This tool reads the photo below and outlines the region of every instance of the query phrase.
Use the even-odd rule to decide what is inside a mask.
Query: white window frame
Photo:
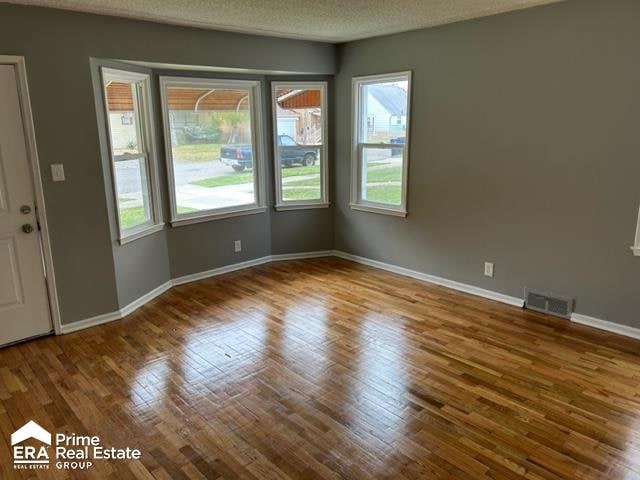
[[[328,193],[329,164],[327,154],[328,135],[327,120],[327,101],[328,81],[304,81],[296,82],[274,81],[271,88],[272,105],[274,156],[275,190],[276,198],[275,209],[279,211],[286,210],[317,208],[326,208],[330,205]],[[309,90],[320,90],[321,94],[322,126],[322,143],[319,148],[320,152],[320,184],[321,198],[312,200],[284,200],[282,185],[282,168],[278,149],[277,106],[276,89]]]
[[[263,112],[261,90],[261,81],[255,80],[218,79],[166,76],[160,76],[160,90],[165,143],[165,150],[169,191],[171,218],[171,226],[178,226],[237,216],[266,212],[266,200],[264,184],[265,174],[265,164],[263,122]],[[253,152],[254,194],[255,201],[250,204],[217,208],[184,214],[178,214],[177,209],[173,160],[171,140],[170,121],[167,97],[167,90],[172,87],[220,89],[248,89],[251,108],[251,129]]]
[[[118,240],[120,244],[125,244],[164,229],[164,224],[160,199],[160,192],[159,177],[155,147],[154,120],[150,102],[151,100],[150,75],[136,72],[107,67],[101,67],[102,86],[110,164],[112,179],[113,198],[115,203],[116,221],[118,232]],[[148,184],[150,207],[150,221],[129,229],[122,229],[120,222],[120,208],[118,199],[116,171],[116,161],[144,160],[148,177]],[[107,90],[108,82],[137,83],[137,104],[134,113],[139,138],[141,142],[140,153],[132,154],[115,155],[112,143],[112,132],[109,113]]]
[[[407,216],[407,202],[409,159],[410,126],[412,95],[412,71],[407,71],[384,74],[355,77],[352,80],[352,144],[351,161],[352,165],[351,182],[351,200],[350,205],[351,209],[403,217]],[[408,87],[406,121],[406,139],[403,148],[403,162],[401,204],[397,206],[383,203],[369,201],[362,199],[362,154],[365,147],[371,148],[398,149],[399,144],[373,143],[367,143],[360,140],[366,137],[362,127],[367,125],[367,121],[361,118],[364,100],[361,95],[361,87],[372,84],[400,81],[408,81]]]
[[[640,212],[639,210],[638,218],[638,222],[636,230],[635,243],[633,247],[631,247],[632,250],[635,256],[640,256]]]

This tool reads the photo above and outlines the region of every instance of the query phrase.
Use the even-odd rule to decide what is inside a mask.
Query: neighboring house
[[[304,90],[280,91],[280,95],[278,96],[277,119],[278,134],[291,136],[297,143],[305,145],[313,145],[322,143],[321,133],[322,121],[320,102],[319,90],[309,89],[311,90]]]
[[[406,134],[406,117],[407,93],[403,88],[393,85],[370,85],[366,88],[368,100],[365,104],[367,108],[366,116],[367,120],[367,130],[368,134],[380,137],[387,137],[387,132],[392,138],[399,137],[404,137]]]
[[[114,150],[123,150],[135,146],[137,137],[136,128],[134,121],[133,111],[118,111],[114,112],[109,112],[111,131],[112,129],[112,146]]]
[[[309,145],[321,143],[321,139],[320,135],[322,122],[321,111],[319,108],[307,108],[292,110],[286,110],[278,107],[278,134],[283,135],[287,135],[294,139],[298,144]]]
[[[277,128],[278,134],[287,135],[297,140],[299,128],[298,123],[300,119],[300,114],[292,110],[283,109],[278,106],[277,111]]]

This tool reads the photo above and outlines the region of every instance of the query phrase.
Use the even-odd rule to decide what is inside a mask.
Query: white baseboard
[[[412,270],[354,255],[340,251],[334,251],[335,256],[392,272],[450,288],[456,290],[505,303],[513,306],[520,307],[524,307],[524,300],[522,299],[483,289],[473,286]],[[583,325],[632,338],[640,339],[640,329],[625,325],[603,320],[574,312],[571,316],[571,321]]]
[[[104,314],[103,314],[67,324],[62,324],[60,332],[62,334],[66,334],[74,332],[120,319],[122,318],[120,311],[116,311]]]
[[[640,339],[640,329],[625,325],[614,323],[574,312],[571,316],[571,321],[583,325],[629,337],[637,339]]]
[[[287,254],[279,254],[271,255],[271,261],[279,261],[294,260],[325,257],[334,256],[335,252],[332,250],[326,250],[324,251],[318,251],[297,253]]]
[[[119,320],[133,312],[142,306],[168,290],[172,287],[172,282],[169,281],[150,291],[119,310],[100,315],[68,324],[61,325],[61,333],[64,334],[70,333],[106,323],[117,320]]]
[[[74,332],[120,319],[128,315],[174,286],[180,285],[255,266],[277,261],[294,260],[334,256],[427,282],[496,301],[517,307],[523,307],[525,300],[455,281],[359,256],[336,250],[328,250],[300,253],[271,255],[172,279],[156,288],[115,312],[111,312],[68,324],[63,324],[60,333],[65,334]],[[578,313],[573,313],[570,320],[576,323],[633,338],[640,339],[640,329],[599,319]]]
[[[172,286],[175,286],[193,282],[231,272],[267,263],[271,261],[271,255],[258,258],[221,267],[205,271],[179,277],[172,279],[171,282]]]
[[[63,324],[61,330],[60,334],[67,334],[120,319],[125,317],[163,293],[175,286],[193,282],[247,268],[275,261],[294,260],[324,257],[331,256],[335,253],[331,250],[320,251],[286,254],[282,254],[266,256],[193,274],[178,277],[163,284],[118,310],[68,324]]]
[[[137,299],[132,302],[119,310],[121,317],[126,316],[170,289],[173,285],[172,286],[172,281],[168,281],[151,291]]]
[[[484,289],[474,286],[436,276],[413,270],[355,255],[340,251],[334,251],[335,256],[384,270],[413,278],[459,291],[504,303],[512,306],[523,307],[525,303],[523,299]]]
[[[172,285],[175,286],[200,280],[243,269],[276,261],[293,260],[315,258],[324,257],[333,255],[333,251],[329,250],[327,251],[319,251],[298,253],[270,255],[234,264],[176,278],[171,281]]]

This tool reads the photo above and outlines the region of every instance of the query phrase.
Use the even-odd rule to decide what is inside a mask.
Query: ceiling
[[[7,0],[11,3],[42,6],[155,21],[165,23],[276,36],[316,40],[337,43],[444,24],[557,2],[563,0]]]

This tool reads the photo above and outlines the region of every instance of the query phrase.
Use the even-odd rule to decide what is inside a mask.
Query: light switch
[[[51,166],[51,170],[52,178],[54,182],[58,182],[65,181],[65,177],[64,168],[63,164],[52,164]]]
[[[493,277],[494,275],[494,264],[491,262],[485,262],[484,267],[484,275],[488,277]]]

